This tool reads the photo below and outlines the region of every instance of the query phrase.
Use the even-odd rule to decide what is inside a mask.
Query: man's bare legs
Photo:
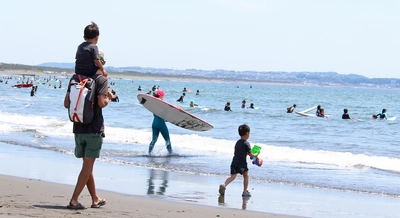
[[[83,159],[83,163],[82,168],[77,181],[70,203],[70,205],[75,205],[79,204],[78,198],[82,191],[85,186],[86,185],[90,194],[92,198],[92,204],[96,204],[101,200],[97,195],[96,191],[94,178],[93,173],[93,169],[94,163],[96,159],[92,158],[84,157]]]

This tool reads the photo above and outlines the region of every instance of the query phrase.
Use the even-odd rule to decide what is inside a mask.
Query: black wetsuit
[[[348,113],[346,113],[342,115],[342,119],[351,119]]]
[[[177,100],[177,102],[181,102],[182,104],[183,100],[183,96],[179,96],[181,97]]]

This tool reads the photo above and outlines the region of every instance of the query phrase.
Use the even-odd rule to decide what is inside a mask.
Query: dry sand
[[[289,216],[256,212],[243,210],[204,206],[195,204],[173,202],[139,196],[127,195],[99,190],[98,195],[103,198],[107,198],[108,202],[105,206],[98,208],[90,208],[90,195],[86,189],[81,194],[80,202],[89,208],[84,210],[71,210],[66,207],[70,199],[74,187],[66,185],[52,183],[36,180],[0,175],[0,188],[1,192],[0,196],[0,217],[61,217],[65,218],[72,217],[97,217],[101,218],[116,217],[157,217],[170,218],[189,217],[193,218],[212,217],[237,217],[266,218],[270,217],[281,218],[294,216]]]

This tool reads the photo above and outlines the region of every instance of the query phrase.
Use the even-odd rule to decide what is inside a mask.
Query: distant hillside
[[[75,63],[67,63],[51,62],[46,62],[48,63],[43,63],[36,66],[51,67],[57,68],[74,69],[75,67]]]
[[[75,71],[72,69],[66,68],[62,68],[46,66],[38,66],[28,65],[16,64],[0,63],[0,71],[20,71],[23,73],[24,71],[28,71],[35,72],[35,71],[40,72],[45,72],[49,71],[54,72],[63,72],[72,73]]]
[[[365,86],[380,86],[392,88],[396,88],[398,83],[400,85],[400,79],[392,78],[373,78],[371,79],[361,75],[353,74],[339,74],[335,72],[271,72],[243,71],[221,70],[213,70],[211,71],[195,69],[190,69],[180,70],[164,68],[145,68],[136,66],[115,68],[117,67],[106,66],[106,70],[112,72],[135,72],[151,74],[157,74],[169,76],[191,76],[207,78],[213,78],[225,80],[237,80],[260,81],[272,82],[291,83],[326,85]],[[62,66],[71,68],[75,67],[73,63],[44,63],[40,65],[52,67]]]
[[[134,66],[128,67],[117,67],[107,66],[106,69],[109,73],[114,73],[130,75],[136,75],[157,76],[185,78],[198,78],[215,79],[227,81],[236,81],[236,80],[252,82],[258,81],[259,82],[289,83],[300,84],[309,84],[329,86],[355,86],[374,87],[397,88],[400,83],[400,79],[392,78],[373,78],[371,79],[361,75],[353,74],[339,74],[335,72],[277,72],[271,71],[267,72],[249,71],[215,70],[210,71],[206,70],[193,69],[177,70],[176,69],[143,67]],[[53,71],[58,72],[62,71],[72,73],[75,65],[74,63],[65,63],[49,62],[35,66],[0,63],[0,70],[14,69],[25,70]]]

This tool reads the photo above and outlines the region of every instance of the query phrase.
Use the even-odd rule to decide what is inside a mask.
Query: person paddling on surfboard
[[[382,109],[382,112],[376,115],[373,115],[372,119],[375,119],[380,118],[382,121],[382,119],[386,119],[387,120],[388,119],[386,113],[386,109]]]
[[[156,142],[157,142],[160,131],[166,143],[166,147],[168,151],[169,154],[172,154],[172,149],[170,139],[169,132],[164,119],[161,118],[154,114],[153,115],[154,117],[152,125],[152,141],[150,142],[149,149],[149,155],[150,155],[153,149]],[[155,92],[153,96],[162,100],[165,95],[165,93],[160,89]]]
[[[297,106],[296,104],[292,104],[294,105],[287,108],[287,113],[292,113]]]

